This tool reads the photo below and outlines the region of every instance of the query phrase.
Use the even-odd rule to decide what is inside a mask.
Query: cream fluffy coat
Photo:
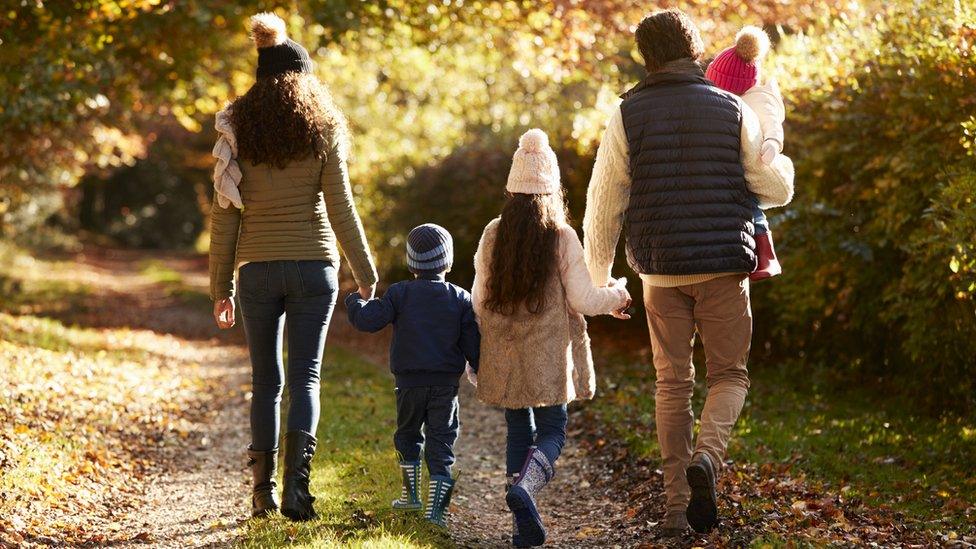
[[[473,304],[481,332],[481,354],[477,390],[477,397],[487,404],[515,409],[563,404],[579,399],[591,399],[595,392],[595,375],[584,315],[608,314],[623,307],[629,296],[623,287],[594,287],[584,262],[582,245],[574,229],[567,225],[560,228],[557,273],[547,285],[545,307],[538,313],[532,314],[523,309],[511,315],[503,315],[487,309],[484,305],[491,258],[499,221],[495,218],[484,230],[475,258],[476,275],[472,291]]]

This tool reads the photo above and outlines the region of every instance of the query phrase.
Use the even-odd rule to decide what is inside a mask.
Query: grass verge
[[[320,518],[306,523],[296,523],[279,516],[273,518],[252,520],[242,542],[245,547],[269,547],[287,544],[294,547],[411,548],[452,546],[446,533],[424,521],[419,513],[393,512],[389,503],[399,495],[399,484],[392,445],[394,399],[391,380],[380,368],[332,345],[326,354],[322,376],[322,412],[317,434],[318,448],[313,462],[311,491],[317,498],[315,506]]]

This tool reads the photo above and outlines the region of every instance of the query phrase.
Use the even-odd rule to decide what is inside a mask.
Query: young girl
[[[768,166],[782,152],[784,139],[783,124],[785,117],[785,106],[776,82],[770,79],[761,84],[761,62],[768,50],[770,42],[766,32],[754,26],[745,26],[736,36],[736,45],[721,52],[709,65],[706,71],[706,77],[722,89],[740,96],[745,103],[757,114],[764,137],[761,158]],[[767,218],[756,202],[754,220],[758,260],[758,269],[749,276],[752,281],[763,280],[780,274],[783,270],[776,256]]]
[[[482,334],[480,367],[476,381],[478,398],[489,405],[504,407],[507,426],[506,470],[509,482],[505,501],[514,514],[513,543],[519,547],[543,545],[546,533],[536,507],[535,496],[554,476],[554,465],[565,441],[568,403],[577,398],[592,399],[595,389],[595,377],[584,315],[612,314],[620,318],[630,318],[623,311],[631,301],[622,281],[612,281],[611,287],[594,287],[584,263],[582,246],[574,229],[567,222],[557,160],[545,133],[535,128],[522,135],[507,182],[507,200],[500,217],[490,222],[484,231],[475,258],[476,275],[471,296]]]

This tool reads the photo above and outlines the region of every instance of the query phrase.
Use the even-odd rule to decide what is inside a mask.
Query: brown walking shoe
[[[666,514],[661,524],[661,530],[663,535],[667,537],[677,537],[682,535],[688,531],[689,525],[686,512],[682,510],[669,510]]]
[[[691,490],[691,499],[687,508],[687,519],[689,524],[698,533],[708,533],[718,524],[718,516],[716,487],[716,470],[707,454],[699,453],[694,455],[686,470],[686,477]]]

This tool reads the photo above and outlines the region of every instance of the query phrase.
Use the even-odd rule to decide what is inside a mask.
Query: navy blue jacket
[[[357,293],[350,294],[345,301],[350,322],[360,331],[377,332],[392,322],[394,330],[390,351],[390,367],[399,388],[442,385],[456,386],[468,362],[477,372],[480,349],[480,336],[469,292],[444,280],[444,274],[419,277],[392,285],[381,298],[366,301]]]

